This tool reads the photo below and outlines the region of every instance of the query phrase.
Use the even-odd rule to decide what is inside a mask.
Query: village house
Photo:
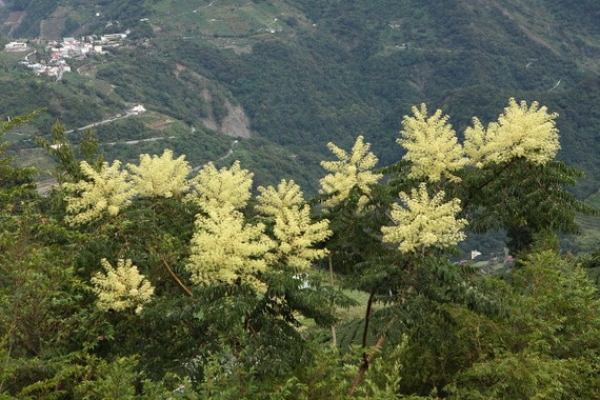
[[[107,46],[111,45],[113,46],[117,46],[121,40],[126,38],[127,37],[127,33],[119,33],[115,34],[109,34],[103,35],[99,38],[102,44]]]
[[[5,51],[11,52],[15,52],[26,51],[27,49],[27,43],[23,42],[11,42],[5,45]]]
[[[63,73],[67,72],[71,72],[71,67],[63,60],[54,60],[50,64],[40,63],[36,63],[27,65],[27,68],[31,69],[36,75],[42,75],[55,76],[58,80],[62,79]]]
[[[57,60],[65,58],[81,57],[93,53],[102,53],[102,47],[93,43],[93,37],[89,36],[80,41],[71,37],[64,37],[61,43],[55,42],[48,42],[47,47],[50,51],[52,60]]]
[[[146,110],[144,106],[140,104],[138,104],[130,109],[129,112],[130,114],[137,115],[144,113]]]
[[[130,31],[126,31],[125,33],[109,34],[99,37],[90,35],[81,37],[81,41],[73,37],[63,37],[61,41],[50,41],[46,42],[46,49],[50,54],[50,60],[37,63],[29,63],[27,59],[21,63],[38,75],[44,74],[50,76],[55,76],[59,81],[62,77],[64,72],[71,72],[71,68],[64,59],[71,58],[77,58],[82,59],[91,54],[103,54],[103,45],[107,47],[119,45],[121,40],[127,37]],[[27,44],[19,42],[11,42],[4,47],[8,51],[22,51],[27,49]],[[144,106],[138,105],[131,110],[131,112],[137,114],[145,112]]]

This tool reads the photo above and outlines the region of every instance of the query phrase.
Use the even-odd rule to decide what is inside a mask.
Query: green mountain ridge
[[[593,194],[600,186],[600,167],[596,161],[600,146],[595,139],[600,61],[600,6],[592,1],[569,2],[554,0],[537,1],[449,0],[442,7],[438,2],[394,1],[255,0],[251,1],[218,0],[58,1],[4,1],[0,9],[0,26],[6,42],[13,39],[54,39],[67,36],[129,32],[125,43],[103,55],[68,61],[74,68],[90,72],[65,74],[61,82],[34,76],[3,52],[0,58],[1,114],[9,116],[44,106],[48,110],[35,127],[45,135],[54,119],[64,120],[68,128],[76,128],[113,116],[134,104],[143,104],[147,109],[195,128],[175,135],[184,143],[199,141],[219,144],[207,157],[207,146],[183,146],[173,149],[196,161],[215,159],[231,144],[221,125],[233,107],[237,107],[252,136],[241,140],[236,156],[257,171],[258,182],[270,183],[283,177],[296,177],[310,193],[320,173],[319,160],[328,157],[325,145],[329,140],[347,148],[360,133],[372,144],[383,165],[396,161],[402,153],[395,143],[402,116],[410,112],[410,107],[424,102],[451,115],[455,130],[462,131],[476,115],[485,122],[495,119],[510,97],[540,102],[561,115],[558,122],[562,137],[562,159],[586,171],[588,176],[576,190],[581,197]],[[137,117],[126,122],[97,128],[101,143],[173,135],[167,126],[158,131]],[[142,149],[105,147],[109,157],[122,156],[135,157],[135,151],[158,151],[162,143],[152,143]],[[30,42],[43,54],[43,45]]]

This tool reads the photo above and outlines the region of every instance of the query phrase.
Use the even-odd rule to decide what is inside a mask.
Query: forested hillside
[[[185,142],[204,141],[220,143],[215,147],[199,146],[187,155],[193,160],[216,160],[226,153],[231,141],[217,134],[231,132],[227,126],[244,124],[252,134],[238,144],[239,157],[257,170],[260,181],[271,182],[282,176],[295,177],[312,193],[324,144],[331,140],[349,145],[359,133],[370,139],[384,166],[399,156],[393,148],[401,116],[421,101],[452,114],[454,126],[461,132],[474,114],[488,121],[497,117],[497,111],[507,97],[539,100],[561,115],[558,123],[563,134],[561,158],[581,167],[589,175],[576,190],[582,196],[590,195],[599,188],[596,155],[600,150],[595,137],[599,49],[598,5],[591,1],[573,4],[556,0],[539,2],[456,0],[440,3],[428,1],[366,1],[336,2],[316,0],[209,1],[141,0],[133,2],[80,0],[68,2],[34,1],[4,1],[0,9],[0,28],[6,41],[20,38],[49,40],[69,36],[130,32],[122,46],[105,49],[107,53],[70,61],[74,72],[64,74],[61,82],[43,76],[35,77],[18,62],[22,57],[2,52],[0,79],[2,83],[1,115],[10,116],[45,106],[47,111],[34,122],[38,134],[48,135],[51,124],[59,118],[70,130],[118,114],[132,104],[140,104],[172,121],[187,124],[195,133],[187,134],[175,124],[154,124],[143,120],[127,126],[106,125],[97,129],[101,142],[175,135]],[[223,125],[223,120],[234,108],[239,106],[247,120],[234,119]],[[30,42],[39,61],[48,56],[40,42]],[[113,146],[104,149],[110,159],[114,151],[122,155],[125,150]],[[131,158],[149,147],[126,149]],[[182,154],[184,148],[170,142],[175,151]],[[10,148],[27,147],[22,141]]]

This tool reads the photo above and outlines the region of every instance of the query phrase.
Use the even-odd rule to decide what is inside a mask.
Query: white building
[[[131,108],[129,112],[132,114],[136,115],[144,113],[146,110],[144,106],[140,104],[137,105]]]
[[[104,43],[109,43],[119,41],[126,38],[128,34],[124,33],[118,33],[116,34],[110,34],[102,35],[101,38],[101,42]]]
[[[27,44],[23,42],[11,42],[5,45],[5,50],[8,51],[15,51],[13,52],[23,51],[27,50]]]

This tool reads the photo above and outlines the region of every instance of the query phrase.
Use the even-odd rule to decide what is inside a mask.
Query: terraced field
[[[208,36],[245,37],[249,36],[282,32],[288,28],[283,18],[293,18],[297,21],[303,19],[299,12],[283,2],[279,1],[258,3],[250,1],[246,2],[227,0],[215,0],[210,2],[203,0],[185,2],[170,0],[163,0],[152,7],[155,12],[161,18],[150,18],[148,22],[152,24],[154,28],[164,32],[171,32],[171,35],[187,38],[193,38],[199,36]]]

